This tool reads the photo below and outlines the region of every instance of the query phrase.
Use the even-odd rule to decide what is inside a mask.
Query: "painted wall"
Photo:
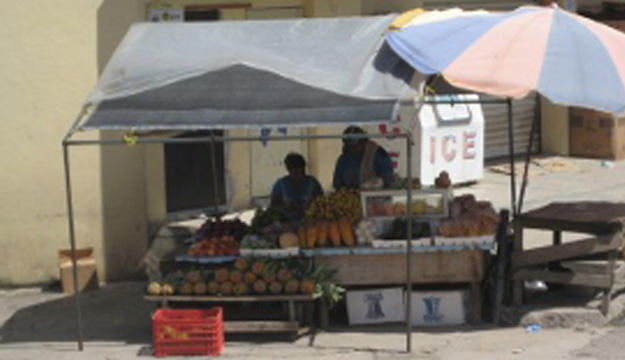
[[[120,12],[107,18],[108,23],[99,23],[111,1],[55,0],[45,1],[23,0],[3,3],[4,20],[0,25],[0,50],[3,55],[0,59],[0,118],[4,119],[0,139],[0,163],[4,174],[0,179],[0,190],[2,197],[0,204],[0,240],[3,250],[0,265],[0,284],[28,284],[48,281],[57,277],[57,249],[68,247],[68,231],[61,140],[77,115],[83,101],[97,79],[100,65],[105,62],[115,44],[117,32],[123,32],[122,25],[128,12]],[[107,262],[107,253],[123,253],[113,244],[104,248],[102,239],[107,235],[104,230],[102,216],[105,183],[100,174],[105,158],[98,148],[81,148],[70,151],[75,203],[77,238],[79,246],[94,246],[97,255],[101,273],[114,266]]]

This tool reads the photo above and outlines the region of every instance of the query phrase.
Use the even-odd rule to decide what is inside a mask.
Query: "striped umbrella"
[[[511,12],[464,12],[458,9],[439,12],[424,12],[414,11],[399,18],[386,36],[386,41],[396,53],[420,72],[427,74],[441,73],[448,82],[457,87],[502,97],[522,98],[534,90],[557,104],[592,108],[619,114],[625,114],[625,34],[607,26],[556,7],[525,6]]]

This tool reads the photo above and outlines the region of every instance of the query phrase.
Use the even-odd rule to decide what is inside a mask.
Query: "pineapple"
[[[236,269],[240,271],[244,271],[248,269],[249,265],[247,260],[244,258],[239,258],[235,261],[234,265]]]
[[[274,281],[276,278],[275,272],[266,270],[263,274],[263,280],[268,284]]]
[[[300,285],[299,281],[296,279],[289,279],[285,284],[284,289],[286,293],[291,294],[297,293],[299,291]]]
[[[306,278],[301,281],[300,287],[300,291],[305,294],[310,294],[314,293],[316,285],[316,284],[314,280],[309,278]]]
[[[185,279],[190,282],[193,283],[197,282],[201,280],[201,276],[200,272],[196,270],[192,270],[187,273]]]
[[[265,281],[261,280],[256,280],[253,285],[254,292],[261,294],[263,294],[266,292],[267,288],[267,284]]]
[[[207,283],[207,292],[212,295],[214,295],[218,294],[220,290],[220,286],[218,282],[216,281],[211,281]]]
[[[282,283],[275,281],[271,281],[273,282],[269,283],[269,290],[271,294],[278,295],[278,294],[282,293],[283,287]]]
[[[265,271],[265,264],[262,262],[255,262],[252,266],[252,272],[257,275],[262,275]]]
[[[241,282],[234,284],[234,286],[233,291],[235,295],[244,295],[248,293],[249,292],[249,288],[248,284]]]
[[[233,289],[233,285],[231,282],[227,281],[220,284],[219,291],[222,295],[227,296],[232,294]]]
[[[198,282],[193,285],[193,293],[197,295],[205,295],[207,290],[207,286],[205,282]]]
[[[223,283],[229,280],[230,275],[229,271],[225,268],[219,268],[215,273],[215,280],[220,283]]]
[[[245,273],[244,278],[245,283],[252,284],[256,281],[257,278],[254,272],[250,271],[249,271]]]
[[[184,281],[180,287],[179,292],[183,295],[189,295],[193,293],[193,285],[192,283],[188,281]]]
[[[241,271],[236,270],[231,272],[229,277],[230,281],[234,284],[241,282],[243,276]]]
[[[281,268],[278,272],[277,275],[277,279],[282,282],[286,282],[292,277],[292,273],[289,270],[285,268]]]

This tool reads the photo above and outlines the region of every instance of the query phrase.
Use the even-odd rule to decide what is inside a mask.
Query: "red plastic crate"
[[[154,355],[158,357],[169,356],[211,355],[216,356],[220,355],[224,346],[224,338],[222,308],[215,307],[210,309],[159,309],[153,316],[153,333]]]

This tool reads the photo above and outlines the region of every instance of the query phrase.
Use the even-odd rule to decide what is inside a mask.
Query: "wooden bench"
[[[617,271],[615,263],[623,248],[623,223],[625,219],[625,204],[602,202],[574,202],[570,203],[555,203],[517,216],[514,222],[514,249],[512,255],[513,299],[515,307],[523,304],[524,280],[540,280],[550,283],[585,286],[603,289],[603,296],[601,308],[602,314],[607,314],[616,277],[622,277],[623,268]],[[563,261],[583,260],[586,259],[599,259],[607,262],[606,271],[602,274],[581,272],[572,270],[562,271],[559,263]],[[527,228],[547,230],[553,232],[553,245],[523,250],[523,231]],[[590,234],[595,236],[586,239],[563,243],[562,236],[563,231]]]

